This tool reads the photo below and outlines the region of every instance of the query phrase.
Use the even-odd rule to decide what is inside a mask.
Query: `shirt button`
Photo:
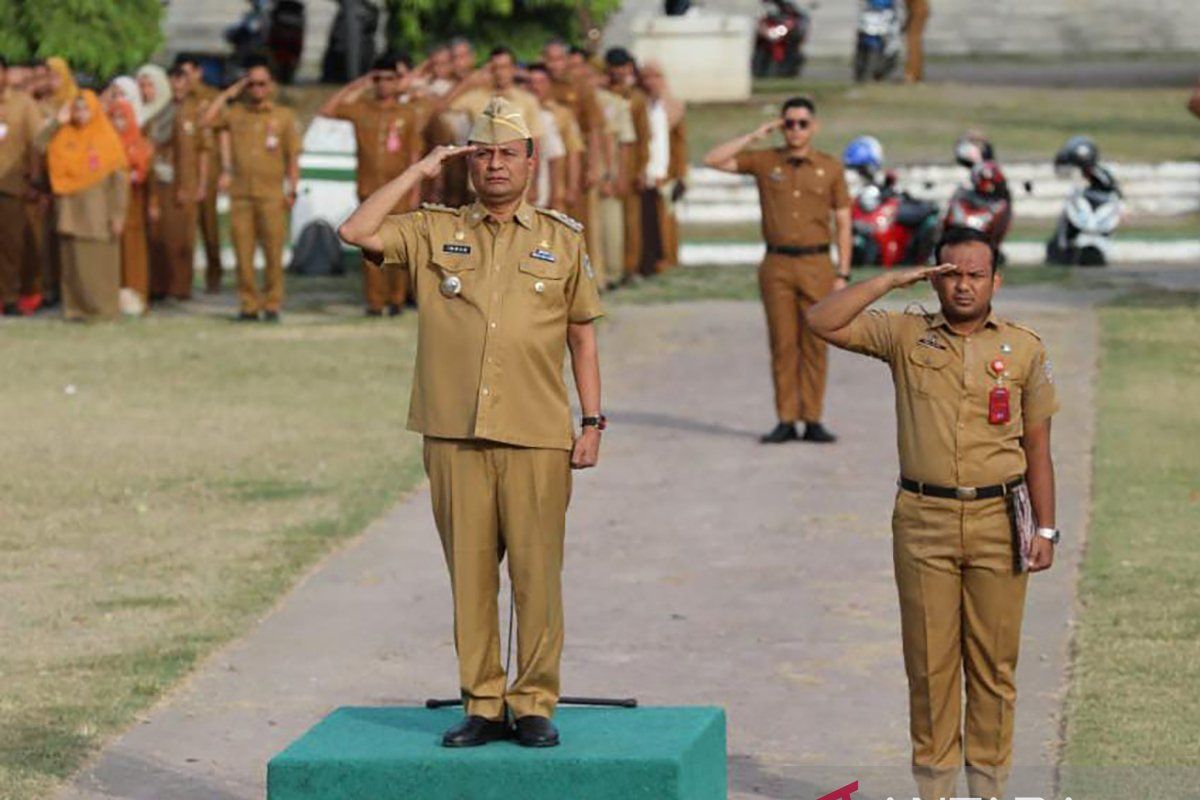
[[[485,386],[482,390],[482,394],[485,396],[489,396],[491,391],[487,388]]]
[[[497,323],[493,322],[489,324],[491,328],[494,329],[497,327]]]
[[[545,289],[545,283],[539,281],[534,284],[534,288],[535,292],[539,293],[543,293]]]
[[[800,191],[798,190],[793,191],[793,197],[799,197],[800,195]]]

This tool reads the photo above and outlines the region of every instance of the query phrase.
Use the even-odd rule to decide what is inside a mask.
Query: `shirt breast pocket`
[[[470,253],[459,254],[439,252],[432,262],[433,279],[440,294],[447,299],[469,296],[474,285],[478,262]]]
[[[922,346],[917,346],[909,353],[909,367],[908,371],[910,387],[915,394],[922,397],[931,398],[950,388],[952,379],[948,367],[952,360],[952,354],[946,350]]]
[[[519,262],[519,290],[527,299],[531,299],[535,306],[552,307],[562,306],[565,302],[565,289],[567,274],[566,266],[559,262],[549,262],[536,259],[529,259]]]

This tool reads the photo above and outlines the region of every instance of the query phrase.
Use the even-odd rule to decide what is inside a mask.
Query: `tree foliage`
[[[74,70],[104,77],[127,71],[147,61],[160,45],[163,8],[160,0],[0,0],[0,51],[11,59],[57,56],[64,57]]]
[[[581,44],[589,25],[601,26],[609,15],[620,7],[622,0],[453,0],[385,0],[389,16],[389,38],[394,46],[417,53],[426,53],[431,46],[455,36],[467,36],[481,51],[499,44],[508,45],[523,59],[533,58],[546,40],[556,37]]]

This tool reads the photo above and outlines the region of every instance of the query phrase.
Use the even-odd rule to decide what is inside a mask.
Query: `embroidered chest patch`
[[[471,253],[472,249],[470,245],[455,243],[448,243],[443,245],[442,251],[446,253],[465,255]]]
[[[548,250],[541,248],[536,248],[531,254],[532,258],[546,262],[553,263],[556,261],[556,257]]]
[[[926,334],[917,341],[917,345],[942,350],[947,350],[947,347],[939,338],[932,334]]]

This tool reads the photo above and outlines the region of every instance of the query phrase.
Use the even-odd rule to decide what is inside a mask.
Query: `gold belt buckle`
[[[960,486],[955,488],[956,495],[958,500],[974,500],[977,496],[977,489],[974,487],[964,487]]]

